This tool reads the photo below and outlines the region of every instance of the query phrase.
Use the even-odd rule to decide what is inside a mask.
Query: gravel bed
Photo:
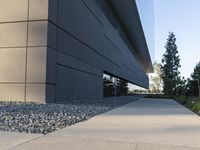
[[[38,104],[34,103],[16,102],[0,102],[0,130],[5,131],[21,132],[30,133],[37,133],[46,134],[54,131],[74,124],[81,121],[86,120],[98,114],[103,113],[132,101],[136,98],[123,98],[123,100],[120,98],[110,99],[109,98],[96,102],[81,102],[62,104]]]

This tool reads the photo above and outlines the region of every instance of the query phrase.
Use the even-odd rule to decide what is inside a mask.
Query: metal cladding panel
[[[27,0],[19,0],[23,3],[8,0],[1,6],[0,13],[8,15],[0,17],[0,59],[1,63],[0,68],[2,71],[0,77],[0,91],[1,89],[0,98],[4,100],[9,100],[13,99],[25,101],[46,102],[51,102],[71,100],[103,98],[103,73],[109,73],[115,76],[141,86],[148,88],[148,78],[145,71],[141,65],[142,63],[147,70],[151,64],[150,58],[148,54],[142,27],[135,2],[131,0],[126,0],[126,4],[121,0],[116,0],[115,7],[120,9],[116,13],[111,2],[107,0],[32,0],[28,3]],[[130,41],[126,41],[127,36],[124,32],[124,30],[130,31],[130,38],[133,34],[133,48],[130,45]],[[106,2],[107,13],[102,9],[98,2]],[[134,15],[132,24],[127,24],[131,16],[127,15],[127,11]],[[117,19],[113,21],[109,16],[110,12]],[[136,49],[139,54],[131,53],[132,49]],[[138,61],[137,54],[141,57],[141,63]],[[120,27],[116,29],[115,23]],[[12,73],[17,70],[14,77]],[[118,19],[117,13],[122,18]],[[122,28],[121,23],[125,25]]]
[[[153,70],[152,63],[148,47],[146,38],[144,33],[142,24],[137,6],[135,0],[126,0],[126,2],[125,2],[121,0],[111,0],[114,7],[123,24],[134,47],[139,57],[139,59],[141,59],[140,63],[141,63],[146,72],[152,72]]]

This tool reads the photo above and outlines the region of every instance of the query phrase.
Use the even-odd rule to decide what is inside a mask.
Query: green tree
[[[192,79],[195,80],[200,80],[200,62],[198,63],[197,63],[192,74],[191,75]]]
[[[177,95],[181,96],[186,95],[187,91],[187,81],[183,76],[181,80],[181,78],[178,79],[177,84],[176,91],[176,95]]]
[[[187,87],[186,95],[189,96],[198,96],[197,83],[197,82],[190,78],[188,78],[187,80],[186,89]]]
[[[192,74],[191,75],[191,79],[188,79],[187,86],[187,95],[194,96],[198,96],[199,91],[197,90],[199,90],[198,87],[198,80],[200,83],[200,62],[198,63],[197,63]]]
[[[177,95],[177,89],[180,79],[180,73],[178,70],[180,66],[180,61],[177,48],[175,35],[174,34],[173,32],[170,32],[165,46],[166,51],[165,52],[163,55],[162,63],[161,68],[162,73],[161,77],[163,81],[163,90],[164,94],[169,95]]]

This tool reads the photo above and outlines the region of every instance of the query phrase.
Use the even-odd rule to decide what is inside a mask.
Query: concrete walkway
[[[30,135],[18,134],[13,133],[13,135],[16,139],[5,136],[8,133],[0,132],[0,149],[23,150],[56,150],[64,149],[69,150],[200,150],[200,117],[185,108],[172,100],[150,99],[141,99],[141,100],[128,104],[101,115],[95,117],[83,122],[74,125],[47,135],[46,136],[29,134]]]

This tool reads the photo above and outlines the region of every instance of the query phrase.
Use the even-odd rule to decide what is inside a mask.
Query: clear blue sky
[[[180,69],[181,75],[187,78],[191,76],[189,75],[192,73],[195,66],[200,60],[200,0],[154,0],[155,20],[155,61],[160,62],[161,62],[162,56],[162,55],[165,51],[164,44],[165,46],[166,41],[169,31],[171,31],[175,33],[177,40],[177,44],[181,60],[180,63],[182,67]]]

